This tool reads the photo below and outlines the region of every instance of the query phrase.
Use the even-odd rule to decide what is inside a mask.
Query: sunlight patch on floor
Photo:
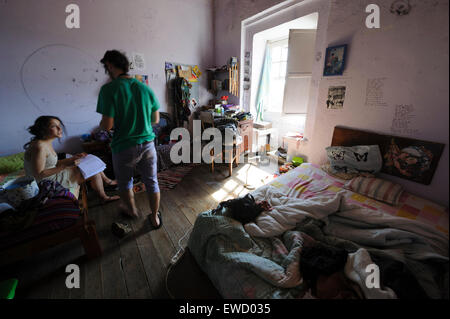
[[[233,169],[233,173],[229,180],[224,180],[223,185],[220,189],[211,195],[211,196],[215,201],[220,202],[230,199],[241,197],[252,191],[244,186],[246,183],[256,188],[260,187],[271,182],[274,178],[274,173],[270,173],[271,167],[267,168],[267,167],[262,168],[255,165],[249,164],[247,163],[237,168]]]

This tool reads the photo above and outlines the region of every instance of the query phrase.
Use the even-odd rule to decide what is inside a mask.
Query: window
[[[269,42],[269,46],[271,51],[271,59],[270,80],[268,96],[268,100],[267,107],[265,111],[272,112],[276,112],[280,113],[282,111],[284,91],[288,56],[288,39],[282,39],[284,40],[273,41]]]

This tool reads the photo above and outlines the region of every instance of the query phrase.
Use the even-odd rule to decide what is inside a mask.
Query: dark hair
[[[107,50],[104,56],[100,62],[105,65],[106,61],[110,63],[115,67],[122,70],[126,73],[128,73],[130,67],[130,63],[126,55],[116,50],[109,50],[108,52]]]
[[[33,135],[32,139],[28,143],[24,145],[24,149],[26,149],[31,142],[37,140],[41,140],[45,138],[48,132],[49,124],[50,126],[50,121],[54,119],[59,121],[60,122],[64,132],[65,133],[67,132],[63,123],[58,117],[54,116],[40,116],[40,117],[36,119],[34,125],[31,126],[27,129],[29,133]]]
[[[231,199],[220,203],[216,210],[220,210],[223,208],[228,208],[229,210],[230,217],[242,223],[242,224],[246,224],[255,220],[264,210],[261,206],[256,203],[254,198],[251,194],[247,194],[246,196],[234,199]]]

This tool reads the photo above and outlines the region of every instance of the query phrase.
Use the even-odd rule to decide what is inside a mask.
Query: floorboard
[[[101,206],[95,192],[89,191],[89,218],[95,221],[97,231],[103,252],[101,257],[91,260],[85,259],[83,247],[78,240],[55,247],[37,255],[0,270],[0,279],[19,278],[16,298],[99,299],[103,298],[122,299],[171,298],[166,289],[166,272],[176,253],[187,244],[190,232],[199,213],[215,208],[222,201],[244,195],[250,191],[243,187],[248,173],[248,181],[256,187],[260,186],[270,180],[270,173],[267,168],[262,170],[248,164],[242,164],[233,169],[233,175],[229,178],[227,165],[216,165],[214,174],[210,170],[210,165],[199,165],[193,168],[174,189],[161,192],[160,210],[162,214],[163,226],[156,230],[151,226],[148,216],[150,210],[146,193],[135,194],[136,202],[142,217],[135,219],[130,219],[120,214],[117,201]],[[81,287],[77,289],[67,289],[65,282],[67,275],[64,268],[71,263],[76,263],[80,268],[80,279]],[[111,233],[112,222],[124,222],[129,224],[134,231],[123,239],[118,238]]]

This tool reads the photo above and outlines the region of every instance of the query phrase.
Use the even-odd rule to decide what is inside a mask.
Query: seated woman
[[[80,184],[85,180],[77,166],[82,158],[88,155],[84,153],[78,154],[68,159],[59,160],[52,144],[55,138],[62,138],[64,125],[59,118],[52,116],[41,116],[35,121],[34,125],[27,129],[34,136],[29,143],[24,146],[25,150],[24,165],[25,171],[28,176],[33,176],[38,182],[42,180],[51,180],[59,182],[62,186],[69,189],[78,199]],[[95,190],[103,203],[120,199],[120,196],[107,196],[104,190],[103,182],[109,185],[117,185],[117,182],[111,180],[102,172],[95,175],[89,179],[91,187]]]

